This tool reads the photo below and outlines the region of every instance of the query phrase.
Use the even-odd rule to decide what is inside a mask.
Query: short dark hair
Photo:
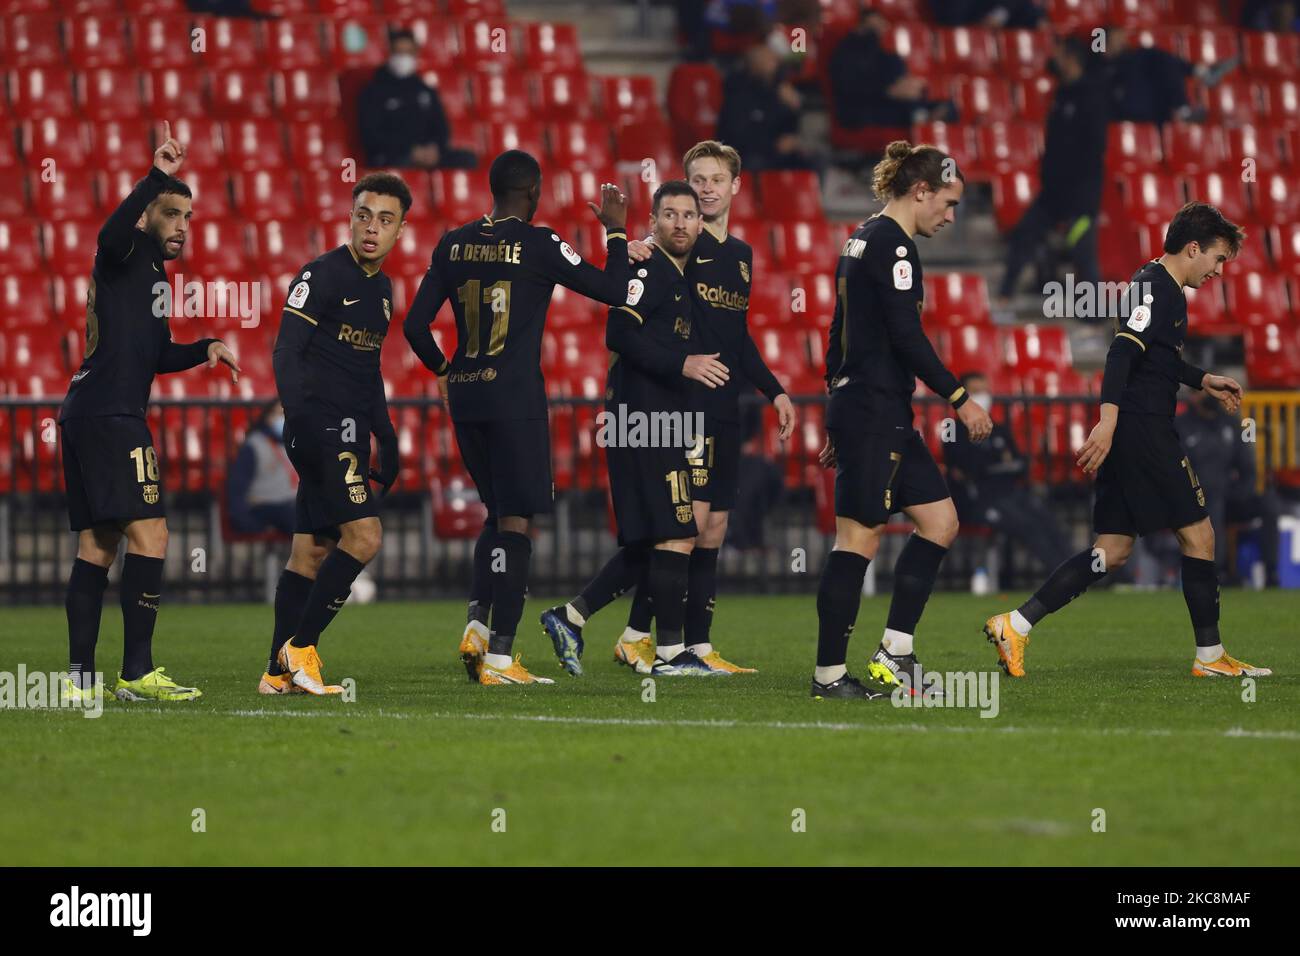
[[[395,174],[386,172],[368,173],[356,183],[352,192],[353,203],[362,192],[369,191],[377,194],[393,196],[399,200],[403,219],[412,205],[412,195],[409,188],[402,178]]]
[[[1197,200],[1186,204],[1175,214],[1167,230],[1163,246],[1164,252],[1171,255],[1180,252],[1190,243],[1195,241],[1204,249],[1219,239],[1223,239],[1229,247],[1230,258],[1236,256],[1246,236],[1241,227],[1227,219],[1217,207]]]
[[[541,167],[537,160],[530,154],[521,150],[511,149],[502,153],[494,159],[489,170],[489,180],[490,190],[494,199],[503,199],[514,193],[528,193],[541,179]]]
[[[683,180],[670,180],[662,183],[653,194],[652,211],[655,215],[659,210],[662,198],[682,195],[691,197],[694,201],[698,212],[699,206],[698,196],[690,184]]]
[[[159,195],[170,193],[193,199],[192,192],[189,186],[181,180],[173,176],[168,176],[167,180],[159,191]],[[137,188],[145,181],[141,180],[137,184]]]

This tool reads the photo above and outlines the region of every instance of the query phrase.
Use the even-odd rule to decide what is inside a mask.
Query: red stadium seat
[[[29,239],[24,228],[24,243],[30,243],[31,263],[34,268],[36,251],[43,246],[47,267],[52,274],[65,276],[84,275],[88,277],[92,269],[97,245],[97,236],[103,222],[89,219],[81,220],[67,219],[54,223],[46,223],[41,229],[44,242],[37,245],[35,223],[31,223],[31,235]],[[0,223],[0,236],[4,235],[5,224]],[[5,258],[0,249],[0,262]]]
[[[46,66],[27,66],[8,71],[8,88],[12,114],[15,118],[38,117],[69,117],[75,114],[76,110],[71,77],[63,68]]]
[[[262,21],[230,17],[199,17],[194,20],[194,28],[205,30],[206,50],[201,54],[204,65],[218,74],[232,68],[241,70],[266,65],[266,54]]]
[[[1184,288],[1187,303],[1188,317],[1187,331],[1189,336],[1198,337],[1226,336],[1239,334],[1239,325],[1229,313],[1224,299],[1222,283],[1211,280],[1203,285],[1200,289]]]
[[[676,135],[676,148],[683,153],[697,142],[714,137],[722,101],[722,76],[715,65],[704,62],[678,64],[673,70],[669,83],[667,103],[671,125]]]
[[[43,159],[52,158],[60,167],[81,167],[89,161],[89,136],[84,124],[79,119],[46,117],[41,119],[25,120],[20,127],[20,139],[25,157]]]
[[[518,51],[512,23],[507,18],[485,17],[463,22],[460,46],[460,61],[467,67],[474,69],[507,71],[513,68]]]
[[[1219,127],[1205,124],[1176,122],[1165,125],[1163,151],[1168,167],[1175,173],[1191,174],[1223,167],[1231,155],[1224,130]]]
[[[1035,78],[1012,81],[1013,102],[1016,108],[1014,115],[1021,121],[1032,123],[1043,124],[1049,112],[1055,93],[1055,84],[1050,76],[1045,75]]]
[[[572,23],[529,22],[523,33],[523,61],[530,71],[567,70],[581,69],[583,65],[576,28]]]
[[[1045,5],[1052,28],[1058,33],[1067,34],[1091,28],[1107,22],[1106,0],[1049,0]]]
[[[612,168],[598,169],[571,169],[562,167],[547,173],[543,180],[543,198],[539,214],[557,223],[573,221],[586,223],[590,215],[587,205],[588,201],[599,203],[600,187],[602,183],[616,181],[617,177]]]
[[[998,31],[998,38],[1001,49],[999,71],[1006,75],[1024,79],[1031,79],[1045,74],[1052,47],[1050,36],[1041,31],[1025,29],[1008,29]]]
[[[1128,122],[1110,123],[1107,128],[1107,147],[1105,159],[1105,166],[1108,172],[1128,175],[1148,170],[1158,170],[1162,165],[1162,156],[1160,130],[1156,124],[1143,124]]]
[[[469,88],[474,107],[475,119],[487,121],[527,121],[533,116],[528,99],[520,95],[523,78],[516,73],[476,71],[469,75]]]
[[[140,78],[144,99],[149,104],[152,115],[168,117],[174,124],[177,117],[201,118],[207,112],[205,75],[188,69],[168,68],[141,72]]]
[[[1065,328],[1060,326],[1030,324],[1013,328],[1011,334],[1004,339],[1004,365],[1009,369],[1019,372],[1031,369],[1048,369],[1063,370],[1073,366],[1069,338]]]
[[[959,165],[964,174],[976,179],[987,179],[1019,170],[1037,170],[1043,148],[1041,127],[1029,123],[993,121],[976,126],[973,130],[977,147],[975,152],[978,157],[973,163],[962,163],[958,154]]]
[[[1213,63],[1234,58],[1240,54],[1238,43],[1238,33],[1235,28],[1222,26],[1204,26],[1194,31],[1188,57],[1193,63]]]
[[[1261,87],[1262,115],[1276,124],[1285,123],[1294,128],[1300,121],[1300,82],[1293,78],[1272,80],[1268,85]]]
[[[1189,59],[1192,43],[1193,30],[1189,27],[1169,24],[1141,26],[1133,31],[1131,42],[1134,46],[1153,47],[1175,55],[1183,59]]]
[[[19,220],[15,221],[0,221],[0,269],[5,274],[31,272],[39,268],[40,256],[39,232],[37,223],[32,220]]]
[[[322,40],[320,21],[314,17],[293,17],[268,21],[266,29],[267,59],[272,67],[281,71],[300,69],[319,70],[327,69],[330,65]]]
[[[187,15],[151,15],[136,17],[128,23],[135,54],[135,63],[153,70],[169,67],[183,68],[195,66],[195,56],[192,52],[191,20]]]
[[[250,222],[263,222],[297,215],[299,210],[297,174],[271,166],[261,169],[236,170],[229,173],[236,212],[243,219]]]
[[[1039,184],[1036,170],[1018,170],[1013,172],[995,174],[993,178],[993,198],[994,210],[999,229],[1005,233],[1011,229],[1018,223],[1038,192]]]
[[[667,127],[650,122],[631,120],[620,124],[615,131],[616,156],[620,162],[634,163],[641,167],[648,160],[653,160],[655,168],[650,180],[660,182],[679,176],[680,158],[673,147],[671,132]]]
[[[1257,173],[1279,165],[1283,158],[1275,131],[1267,127],[1258,127],[1252,124],[1244,124],[1227,130],[1229,160],[1228,168],[1234,170],[1239,174],[1244,167],[1241,161],[1247,158],[1255,159]]]
[[[1295,173],[1274,171],[1262,175],[1253,187],[1254,205],[1258,218],[1267,224],[1293,222],[1300,218],[1300,191],[1295,188]]]
[[[895,22],[888,26],[882,39],[882,46],[901,57],[906,63],[908,72],[922,76],[930,76],[935,70],[932,42],[934,27],[918,22],[906,23]]]
[[[1155,26],[1170,20],[1170,13],[1166,0],[1109,0],[1109,23],[1132,29]]]
[[[505,121],[482,124],[484,154],[494,157],[505,150],[514,149],[523,150],[537,156],[545,155],[545,141],[541,123],[533,120],[516,121]]]
[[[24,328],[50,331],[47,326],[54,313],[49,276],[42,272],[12,273],[0,277],[0,333]]]
[[[89,131],[91,148],[100,166],[107,171],[126,169],[142,176],[141,170],[147,170],[152,163],[153,147],[150,128],[147,121],[140,119],[128,120],[106,119],[92,124]]]
[[[238,276],[247,270],[249,264],[246,249],[245,224],[239,219],[218,219],[205,217],[192,223],[182,256],[177,261],[177,268],[186,274],[186,282],[191,278],[208,279],[225,275]]]
[[[1284,276],[1258,272],[1229,274],[1225,279],[1228,309],[1236,323],[1244,327],[1264,325],[1273,322],[1284,324],[1289,321],[1291,309],[1288,303],[1287,284]]]
[[[990,74],[998,72],[999,54],[995,31],[987,28],[962,26],[953,28],[939,28],[934,30],[936,55],[932,69],[937,73],[965,75],[974,74]]]
[[[939,121],[929,121],[913,125],[910,141],[919,144],[931,144],[956,159],[964,175],[969,176],[976,163],[977,154],[976,135],[986,127],[982,125],[977,127],[971,124],[950,123]]]
[[[64,20],[67,60],[75,70],[84,70],[104,66],[124,66],[130,62],[130,53],[123,21],[116,14],[102,16],[98,15],[80,16]]]
[[[1294,222],[1276,225],[1269,230],[1269,240],[1273,261],[1279,271],[1291,274],[1300,274],[1300,223]]]
[[[388,28],[386,18],[371,16],[353,16],[343,19],[338,19],[326,27],[326,48],[330,53],[332,63],[340,72],[363,68],[375,68],[385,61],[389,53],[387,36]]]
[[[761,216],[756,190],[750,188],[750,184],[742,181],[742,188],[732,198],[729,216],[730,221],[743,222],[756,222]]]
[[[1217,171],[1210,171],[1187,177],[1187,189],[1190,198],[1210,203],[1219,208],[1225,216],[1236,222],[1240,222],[1250,217],[1247,190],[1239,175],[1224,174]]]
[[[589,120],[594,112],[590,97],[591,80],[584,71],[555,71],[534,76],[536,96],[535,105],[541,117],[552,121]]]
[[[925,276],[923,281],[925,296],[924,320],[927,327],[944,328],[957,328],[972,324],[979,325],[989,325],[992,321],[988,290],[985,277],[977,273],[946,272]]]
[[[224,118],[262,117],[272,115],[272,75],[268,72],[256,69],[232,69],[216,70],[210,77],[212,115]]]
[[[443,0],[448,15],[460,19],[491,17],[506,17],[506,7],[505,0]]]
[[[1247,328],[1245,332],[1245,348],[1247,375],[1251,388],[1294,388],[1300,385],[1300,339],[1295,326],[1288,326],[1277,323]]]
[[[340,171],[343,160],[353,157],[344,134],[335,122],[326,120],[310,120],[289,123],[285,127],[285,134],[289,145],[291,162],[298,168],[326,168]]]
[[[1239,75],[1229,75],[1223,79],[1214,87],[1203,90],[1210,119],[1216,122],[1239,124],[1253,122],[1262,108],[1259,85]]]
[[[26,184],[27,177],[20,167],[13,166],[3,170],[4,175],[0,177],[0,220],[17,220],[26,216],[30,210]]]
[[[782,222],[773,224],[773,233],[775,258],[784,270],[796,270],[802,268],[824,270],[836,263],[844,237],[839,229],[824,221],[808,221],[804,222]]]
[[[1153,223],[1167,223],[1184,203],[1182,184],[1175,177],[1155,172],[1145,172],[1120,180],[1119,199],[1125,216],[1138,222]],[[1103,205],[1107,205],[1104,197]]]
[[[603,76],[598,78],[601,90],[600,104],[602,114],[611,125],[623,120],[641,120],[650,119],[662,124],[663,118],[658,101],[654,77],[636,75],[632,76]]]
[[[1293,34],[1257,31],[1245,31],[1241,34],[1242,50],[1242,64],[1246,71],[1253,76],[1268,78],[1285,78],[1294,76],[1300,63],[1300,38]]]
[[[80,173],[75,175],[60,175],[47,182],[39,174],[29,177],[29,189],[34,213],[43,218],[59,219],[95,215],[98,207],[94,186],[94,176]]]
[[[337,115],[340,103],[339,86],[332,72],[297,69],[273,75],[272,81],[278,114],[290,120],[310,120],[323,116]]]
[[[949,331],[944,337],[947,353],[946,362],[953,373],[959,376],[972,372],[982,372],[986,374],[996,374],[1003,369],[1003,354],[1000,348],[998,331],[993,326],[968,325]]]
[[[278,170],[284,168],[287,163],[285,151],[282,144],[282,124],[277,120],[267,118],[263,119],[235,119],[225,122],[223,132],[226,161],[223,165],[230,170]]]
[[[607,127],[598,122],[568,122],[547,127],[546,136],[550,144],[549,156],[555,164],[570,168],[607,169],[614,163]]]
[[[105,67],[92,70],[78,75],[74,81],[81,113],[89,119],[128,119],[143,116],[144,106],[137,73],[133,68],[111,68]]]
[[[758,174],[758,184],[764,212],[769,219],[780,221],[799,221],[823,216],[821,190],[816,173],[809,171],[763,171]]]
[[[61,66],[65,63],[59,29],[60,23],[57,17],[20,13],[7,19],[0,35],[0,62],[11,68],[34,66]]]
[[[1001,77],[969,76],[958,76],[949,83],[950,92],[963,118],[975,121],[984,118],[991,120],[1015,115],[1011,84]]]
[[[442,220],[459,224],[473,220],[490,212],[491,200],[486,168],[473,170],[434,170],[430,178],[432,203],[437,215]]]

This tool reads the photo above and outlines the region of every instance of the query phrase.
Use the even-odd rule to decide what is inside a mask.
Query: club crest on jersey
[[[560,249],[562,255],[571,265],[578,265],[581,261],[580,255],[566,242],[561,242]]]
[[[294,308],[301,308],[307,299],[309,292],[309,284],[305,281],[300,281],[292,290],[288,298],[288,305]]]
[[[750,281],[750,268],[748,262],[741,261],[739,264],[739,268],[741,276],[744,282],[749,283]]]
[[[156,484],[145,484],[142,489],[143,499],[148,504],[155,504],[159,499],[159,486]]]
[[[357,483],[359,484],[353,484],[348,487],[349,496],[352,503],[357,504],[361,504],[365,503],[368,497],[368,493],[365,484]]]
[[[693,517],[693,510],[690,504],[676,505],[676,518],[680,524],[685,524],[691,521]]]
[[[383,298],[382,303],[386,321],[391,321],[391,301],[387,298]]]
[[[898,290],[906,291],[911,289],[913,284],[913,276],[911,263],[904,258],[895,262],[892,270],[894,287]]]
[[[628,293],[626,303],[628,305],[634,305],[638,304],[644,292],[644,283],[637,279],[629,280],[628,289]]]
[[[1142,332],[1149,326],[1151,319],[1151,310],[1146,304],[1135,306],[1126,324],[1130,328],[1137,332]]]

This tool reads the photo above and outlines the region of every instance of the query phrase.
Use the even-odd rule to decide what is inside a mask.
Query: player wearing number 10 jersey
[[[491,214],[447,232],[438,244],[403,327],[408,341],[425,366],[438,376],[440,390],[449,404],[461,455],[489,514],[475,548],[468,620],[460,650],[471,679],[490,685],[544,682],[509,657],[524,603],[531,552],[528,530],[532,516],[551,512],[553,504],[547,400],[540,362],[543,330],[551,296],[556,283],[609,305],[623,304],[627,295],[629,270],[625,226],[627,201],[614,185],[602,185],[601,206],[588,203],[607,230],[607,261],[603,271],[588,263],[554,231],[531,224],[541,193],[541,169],[534,157],[512,149],[494,159],[489,175],[494,204]],[[459,336],[454,354],[448,359],[435,343],[429,328],[443,302],[450,298]]]

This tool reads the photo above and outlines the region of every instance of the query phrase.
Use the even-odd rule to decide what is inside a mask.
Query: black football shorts
[[[849,518],[869,527],[885,523],[891,515],[907,507],[943,500],[951,496],[944,478],[919,432],[909,428],[893,428],[881,433],[828,426],[827,431],[836,454],[835,515]]]
[[[101,525],[114,525],[119,528],[132,520],[165,517],[165,507],[159,464],[151,433],[145,420],[130,416],[71,417],[60,423],[64,479],[71,530],[78,531]]]
[[[1172,419],[1162,416],[1127,414],[1120,412],[1110,452],[1098,472],[1093,515],[1094,533],[1138,536],[1161,530],[1175,530],[1197,523],[1207,517],[1204,491],[1180,441]]]
[[[709,503],[712,511],[730,511],[736,504],[740,455],[740,427],[738,423],[724,421],[705,415],[703,441],[697,440],[697,447],[691,449],[688,459],[691,475],[692,495],[694,499]]]
[[[526,517],[551,513],[554,508],[554,489],[551,460],[549,425],[547,419],[508,419],[500,420],[455,422],[455,431],[461,457],[490,515]]]
[[[358,416],[348,417],[322,414],[287,419],[284,434],[285,449],[299,476],[296,504],[295,533],[309,534],[339,539],[339,526],[348,522],[379,515],[378,503],[369,481],[371,438],[369,419]]]

